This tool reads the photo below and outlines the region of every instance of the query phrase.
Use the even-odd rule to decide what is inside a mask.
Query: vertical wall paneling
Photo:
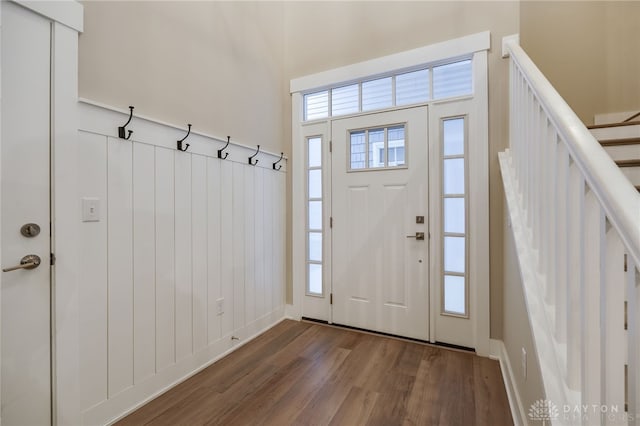
[[[255,306],[256,318],[262,318],[266,313],[265,307],[264,264],[264,203],[264,174],[269,172],[261,168],[255,168],[253,187],[254,189],[254,210],[253,214],[254,226],[254,244],[251,246],[254,251],[254,276],[255,298]]]
[[[139,144],[133,144],[133,295],[134,383],[140,383],[145,379],[154,375],[156,371],[155,343],[156,339],[155,294],[155,274],[156,270],[155,257],[155,148],[149,145]]]
[[[274,202],[275,200],[274,211],[275,231],[273,239],[274,243],[274,253],[284,253],[285,247],[285,221],[286,219],[284,210],[282,208],[285,204],[285,174],[278,173],[274,183]],[[274,293],[275,297],[274,304],[274,309],[278,309],[284,305],[285,291],[284,287],[285,283],[285,260],[284,256],[279,256],[274,258],[274,274],[275,278]]]
[[[278,157],[270,153],[256,166],[246,165],[246,156],[255,151],[236,145],[230,147],[230,159],[218,160],[209,139],[201,135],[194,136],[188,152],[175,151],[176,129],[144,119],[136,120],[136,135],[143,139],[125,141],[107,135],[120,114],[80,103],[80,115],[86,129],[78,132],[78,210],[86,198],[98,200],[99,220],[78,222],[79,265],[79,371],[80,407],[83,424],[110,424],[124,413],[189,375],[233,347],[235,335],[243,342],[276,323],[284,313],[285,173],[272,171],[270,166]]]
[[[256,319],[256,302],[257,296],[256,292],[255,271],[256,262],[255,255],[256,230],[254,217],[256,209],[256,192],[254,187],[254,183],[256,172],[256,167],[245,166],[244,169],[244,212],[245,226],[244,231],[245,235],[244,254],[245,286],[245,323],[249,324]]]
[[[276,173],[268,170],[263,172],[264,181],[263,194],[264,209],[263,244],[263,275],[265,312],[272,312],[274,307],[273,298],[273,288],[274,284],[273,273],[273,259],[275,258],[272,247],[273,243],[273,208],[274,204],[272,187],[275,180]]]
[[[108,387],[110,397],[115,395],[133,385],[133,262],[132,171],[132,144],[113,138],[108,139],[107,176],[108,203],[107,212],[108,234],[108,369],[109,378]]]
[[[174,153],[175,169],[175,269],[176,273],[175,292],[175,316],[176,338],[176,362],[193,353],[192,334],[193,330],[192,325],[193,318],[192,311],[192,252],[191,181],[191,164],[192,154],[177,152]]]
[[[219,313],[217,307],[217,300],[222,297],[222,292],[220,283],[221,273],[221,264],[220,260],[221,248],[221,187],[220,160],[213,158],[207,158],[207,223],[208,239],[207,237],[208,251],[207,286],[208,306],[207,312],[208,318],[208,342],[212,343],[221,337],[221,325],[223,313]]]
[[[235,220],[233,222],[233,235],[232,239],[233,249],[233,283],[234,305],[234,329],[238,329],[245,326],[245,307],[244,278],[245,250],[244,252],[245,239],[244,224],[245,210],[244,205],[245,201],[244,168],[249,167],[238,163],[233,163],[233,190],[232,194],[233,202],[233,215]]]
[[[106,211],[107,189],[107,138],[103,136],[79,132],[78,155],[79,198],[97,198],[103,203],[99,222],[84,222],[80,224],[78,236],[82,260],[79,264],[79,298],[81,302],[79,307],[80,323],[79,327],[80,357],[80,366],[81,408],[86,409],[99,403],[107,398],[107,349],[108,345],[107,338],[107,228]],[[96,241],[103,242],[96,245]]]
[[[175,362],[175,266],[174,262],[175,250],[174,219],[174,151],[167,149],[156,147],[155,175],[156,185],[155,189],[156,207],[156,357],[156,367],[158,372],[171,365]]]
[[[220,188],[221,192],[220,209],[221,220],[220,225],[220,279],[224,312],[221,317],[222,336],[226,336],[232,333],[234,329],[234,256],[234,233],[236,218],[234,215],[234,202],[233,191],[235,188],[233,168],[234,164],[228,161],[222,161],[221,164]]]
[[[208,298],[208,234],[207,163],[206,157],[198,155],[192,155],[192,162],[192,262],[193,292],[192,297],[193,313],[193,352],[197,352],[205,348],[208,342],[208,320],[207,316],[209,299]]]

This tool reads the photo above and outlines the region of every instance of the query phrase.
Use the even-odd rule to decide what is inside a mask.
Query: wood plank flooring
[[[372,425],[513,425],[498,362],[472,354],[316,324],[286,320],[221,360],[147,404],[120,421],[117,425]]]

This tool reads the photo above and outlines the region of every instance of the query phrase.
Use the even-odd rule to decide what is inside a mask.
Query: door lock
[[[415,235],[410,235],[406,237],[409,238],[416,238],[416,240],[423,240],[425,239],[424,232],[416,232]]]
[[[20,230],[21,234],[25,237],[30,238],[37,236],[40,232],[41,230],[39,225],[34,223],[28,223],[24,225],[23,225]]]
[[[26,255],[21,259],[20,264],[12,267],[2,269],[3,272],[8,272],[17,270],[22,269],[28,269],[28,270],[37,268],[41,262],[41,258],[36,255]]]

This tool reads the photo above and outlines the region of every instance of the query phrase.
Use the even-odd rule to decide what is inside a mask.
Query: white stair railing
[[[523,277],[524,290],[547,399],[559,409],[548,418],[554,424],[640,424],[640,350],[638,346],[640,329],[640,195],[575,114],[516,42],[504,40],[505,56],[510,56],[510,148],[499,156],[513,231],[521,234],[516,244]]]

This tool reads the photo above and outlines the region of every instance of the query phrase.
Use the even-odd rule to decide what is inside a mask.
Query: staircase
[[[594,137],[598,140],[601,145],[609,155],[621,169],[623,173],[632,183],[639,192],[640,190],[640,121],[624,121],[619,123],[593,125],[588,127]],[[639,120],[635,116],[634,120]]]

